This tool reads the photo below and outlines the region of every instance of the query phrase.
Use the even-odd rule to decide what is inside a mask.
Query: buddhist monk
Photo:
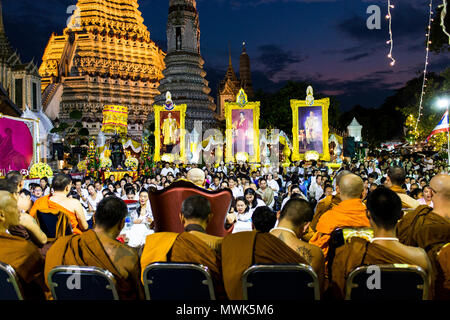
[[[329,241],[332,231],[339,227],[370,227],[369,221],[366,215],[366,206],[362,203],[361,196],[364,189],[364,185],[361,178],[354,174],[347,174],[342,177],[339,185],[342,202],[332,209],[323,214],[318,223],[316,228],[317,230],[309,242],[309,243],[317,246],[321,248],[324,254],[325,259],[327,259],[329,245]]]
[[[8,228],[19,225],[19,212],[16,200],[10,192],[0,190],[0,261],[10,265],[16,272],[23,290],[24,299],[40,299],[45,300],[44,292],[47,291],[44,280],[44,261],[36,246],[23,238],[11,235],[7,231]]]
[[[427,253],[437,274],[435,286],[436,290],[436,298],[440,299],[443,292],[439,291],[442,286],[441,280],[443,275],[439,272],[437,258],[438,253],[443,246],[450,241],[450,176],[445,174],[435,175],[430,182],[430,187],[432,191],[432,199],[434,206],[433,208],[423,205],[418,207],[415,211],[407,213],[399,222],[397,228],[397,236],[403,244],[411,246],[417,246],[423,248]]]
[[[310,244],[300,239],[305,231],[308,227],[308,223],[313,213],[311,207],[307,201],[302,199],[290,199],[285,206],[279,215],[279,221],[278,226],[272,229],[270,233],[284,242],[288,246],[299,254],[314,270],[318,276],[322,288],[323,288],[324,268],[324,257],[322,251],[319,247]]]
[[[321,280],[323,272],[323,258],[317,249],[298,239],[303,233],[306,228],[307,222],[311,217],[311,209],[305,201],[300,199],[291,199],[287,203],[279,215],[280,219],[279,226],[268,233],[261,233],[256,231],[235,233],[224,238],[222,245],[222,264],[223,278],[226,292],[229,299],[234,300],[243,300],[242,276],[245,271],[254,264],[301,264],[312,265]]]
[[[326,212],[337,206],[341,201],[339,184],[341,179],[346,175],[351,174],[351,172],[347,170],[344,170],[337,174],[336,178],[336,194],[334,195],[328,196],[318,202],[315,211],[314,216],[309,226],[308,231],[303,237],[304,241],[309,241],[317,230],[316,231],[317,224],[322,215]]]
[[[352,238],[350,243],[336,249],[336,253],[332,267],[332,278],[331,285],[336,298],[344,298],[346,281],[351,271],[360,266],[367,265],[392,264],[404,264],[417,265],[427,272],[429,285],[431,284],[432,268],[424,249],[407,246],[399,242],[398,238],[396,238],[395,228],[398,221],[402,216],[402,204],[401,200],[396,193],[387,188],[381,187],[372,192],[368,197],[367,205],[370,224],[374,231],[374,238],[369,242],[364,239],[356,237]]]
[[[37,215],[37,211],[48,213],[54,213],[63,212],[68,217],[74,234],[81,234],[83,231],[88,230],[88,224],[80,201],[76,199],[67,198],[72,186],[72,181],[70,176],[62,174],[58,174],[53,178],[52,187],[54,191],[52,195],[51,194],[38,199],[34,204],[30,211],[30,215],[36,219]]]
[[[123,200],[115,197],[107,197],[98,204],[94,218],[96,223],[94,229],[85,232],[80,235],[75,234],[70,236],[60,238],[55,242],[46,255],[45,268],[45,274],[46,282],[49,272],[55,267],[61,265],[90,266],[97,267],[111,272],[116,280],[118,293],[121,300],[136,300],[144,297],[142,287],[139,279],[140,275],[139,256],[134,250],[116,240],[124,226],[128,209]]]
[[[401,187],[405,184],[406,177],[406,173],[405,169],[399,166],[393,166],[388,169],[388,175],[386,179],[385,185],[398,194],[402,202],[402,207],[405,209],[416,209],[420,204],[418,201],[408,196],[406,190]]]
[[[435,299],[450,300],[450,243],[445,244],[437,254],[437,262],[438,270],[436,282],[437,286],[436,287],[436,294]]]
[[[200,187],[204,187],[206,182],[205,172],[202,170],[198,168],[193,168],[195,169],[191,169],[187,174],[187,179],[192,182],[196,185]]]
[[[180,215],[180,219],[184,226],[185,232],[179,234],[175,233],[165,232],[157,233],[147,236],[141,259],[142,276],[146,267],[152,263],[161,262],[195,263],[207,266],[212,277],[216,295],[216,299],[224,299],[225,296],[221,274],[220,249],[221,248],[222,238],[206,234],[206,230],[212,215],[210,202],[205,197],[196,195],[189,197],[183,201]]]

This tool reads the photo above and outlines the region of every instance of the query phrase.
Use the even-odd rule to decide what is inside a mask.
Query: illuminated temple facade
[[[142,132],[143,126],[152,110],[155,96],[159,94],[158,87],[163,75],[165,54],[150,38],[150,33],[144,23],[137,0],[78,0],[76,9],[62,35],[52,34],[45,50],[39,72],[42,78],[42,100],[45,112],[52,119],[67,119],[71,111],[78,110],[83,112],[83,126],[93,134],[98,133],[101,128],[103,106],[108,105],[119,105],[128,107],[128,131],[131,136],[139,138]]]
[[[164,105],[167,91],[171,92],[173,102],[178,105],[183,104],[187,104],[186,119],[186,128],[190,131],[193,129],[195,121],[202,121],[203,130],[216,127],[217,123],[215,110],[216,106],[213,99],[210,95],[211,90],[208,81],[205,79],[206,73],[203,68],[204,62],[200,50],[200,30],[199,15],[197,9],[195,0],[170,0],[169,5],[169,13],[167,25],[167,38],[168,52],[165,58],[166,68],[163,72],[164,76],[158,89],[161,94],[155,98],[155,105]],[[149,120],[153,120],[151,115]]]

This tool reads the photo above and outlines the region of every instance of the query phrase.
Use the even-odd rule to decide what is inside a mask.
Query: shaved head
[[[434,191],[437,195],[441,195],[448,201],[450,201],[450,175],[444,174],[439,174],[432,178],[430,182],[430,186]]]
[[[341,197],[346,199],[359,199],[361,196],[364,189],[364,184],[362,179],[358,176],[354,174],[348,174],[343,176],[340,180],[339,188],[340,188]]]
[[[10,227],[10,226],[14,226],[19,224],[19,213],[17,205],[17,201],[10,192],[6,191],[0,191],[0,229],[6,229]]]
[[[298,227],[307,222],[311,220],[313,215],[313,211],[310,205],[306,200],[300,199],[290,199],[285,205],[283,209],[280,214],[280,221],[284,220],[289,221],[293,224],[294,227]]]
[[[336,186],[339,186],[341,179],[345,176],[349,174],[353,174],[351,172],[347,170],[344,170],[340,172],[336,175],[335,180],[336,178]]]
[[[187,174],[187,179],[199,186],[203,186],[206,178],[205,175],[204,171],[198,168],[193,168],[195,169],[191,169]]]

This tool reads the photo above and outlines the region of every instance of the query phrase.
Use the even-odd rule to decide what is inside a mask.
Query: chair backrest
[[[196,264],[174,263],[153,263],[147,267],[144,271],[143,277],[146,300],[215,300],[214,288],[212,279],[207,267]]]
[[[61,237],[73,234],[72,233],[72,228],[69,219],[63,212],[59,212],[56,214],[48,212],[37,211],[37,217],[38,223],[41,229],[46,235],[49,241],[53,241]]]
[[[360,237],[365,239],[369,241],[373,238],[373,229],[366,227],[339,227],[332,231],[330,237],[329,244],[329,248],[327,257],[328,265],[328,274],[331,279],[332,268],[332,264],[334,259],[336,249],[344,244],[349,243],[352,238],[356,237]]]
[[[242,277],[243,287],[243,294],[244,300],[320,300],[320,290],[318,278],[312,267],[304,264],[292,265],[281,265],[253,265],[244,272]]]
[[[206,230],[208,234],[221,237],[225,236],[231,232],[231,230],[225,230],[225,224],[226,216],[229,211],[233,197],[231,190],[227,189],[226,190],[210,191],[199,187],[189,181],[181,180],[173,183],[167,188],[162,190],[151,189],[149,195],[155,226],[155,232],[171,232],[180,233],[184,231],[184,227],[180,220],[179,216],[181,209],[182,202],[187,198],[194,195],[200,195],[206,197],[210,202],[213,215],[211,220]]]
[[[119,298],[113,274],[109,271],[94,267],[68,266],[59,266],[52,269],[48,275],[48,282],[52,295],[55,300],[119,300]]]
[[[0,262],[0,300],[23,300],[23,295],[19,280],[15,271],[13,267],[7,264]]]
[[[362,266],[355,269],[349,275],[346,284],[346,300],[427,300],[429,289],[427,278],[427,274],[421,267],[410,265],[392,264],[386,265]]]

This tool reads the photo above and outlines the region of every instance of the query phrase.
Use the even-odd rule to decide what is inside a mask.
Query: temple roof
[[[12,60],[14,59],[9,59],[14,56],[18,56],[16,52],[12,47],[6,35],[3,20],[3,15],[2,4],[1,0],[0,1],[0,61],[5,61]],[[12,62],[14,61],[9,61]]]

